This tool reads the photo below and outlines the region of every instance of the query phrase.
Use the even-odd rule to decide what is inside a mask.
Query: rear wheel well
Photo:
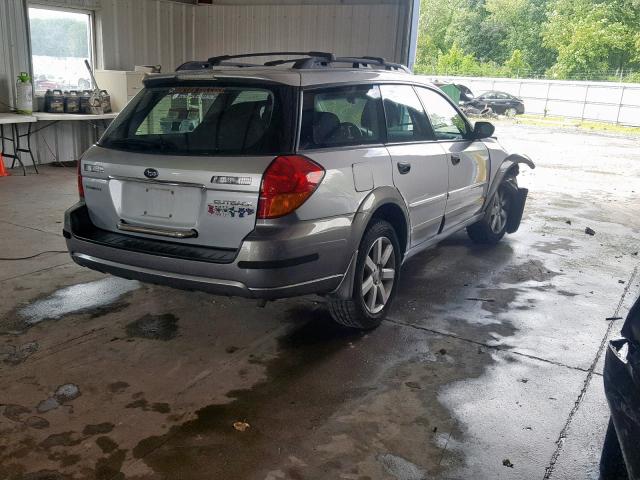
[[[388,203],[379,207],[374,213],[369,223],[370,224],[375,219],[381,219],[387,221],[395,230],[403,254],[406,252],[408,239],[407,224],[404,213],[400,207],[392,203]]]

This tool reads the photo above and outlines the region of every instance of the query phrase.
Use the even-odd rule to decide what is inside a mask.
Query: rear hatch
[[[292,152],[296,118],[296,94],[295,88],[278,84],[251,82],[214,82],[210,80],[150,85],[133,100],[111,125],[97,146],[88,151],[82,160],[81,172],[86,202],[92,222],[100,229],[158,240],[236,250],[245,236],[254,229],[262,174],[277,155]]]

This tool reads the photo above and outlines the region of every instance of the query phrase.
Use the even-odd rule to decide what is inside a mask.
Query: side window
[[[379,143],[383,142],[383,120],[380,94],[377,86],[369,85],[357,85],[304,91],[303,103],[302,124],[300,139],[300,148],[306,149],[317,148],[328,148],[349,145]]]
[[[380,87],[383,99],[386,121],[388,142],[408,142],[426,140],[431,140],[432,138],[427,119],[421,104],[412,86],[408,85],[381,85]]]
[[[426,88],[417,87],[417,91],[425,107],[435,135],[436,139],[441,140],[454,140],[466,138],[468,132],[467,124],[463,118],[451,104],[448,100],[438,93]]]

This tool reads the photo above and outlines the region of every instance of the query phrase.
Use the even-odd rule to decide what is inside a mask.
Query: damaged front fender
[[[508,156],[503,160],[503,165],[510,163],[511,165],[516,164],[523,163],[527,165],[531,170],[536,168],[534,163],[528,156],[519,154],[512,154]]]
[[[502,183],[512,177],[515,178],[519,172],[519,164],[526,164],[530,169],[535,169],[535,164],[528,156],[519,154],[511,154],[504,159],[500,165],[492,182],[483,207],[485,211]],[[518,188],[516,182],[512,182],[510,210],[506,229],[507,233],[513,233],[517,231],[520,225],[528,192],[526,188]]]
[[[528,156],[519,154],[512,154],[504,158],[495,175],[488,192],[484,206],[486,207],[505,178],[509,176],[517,176],[519,172],[519,164],[526,164],[530,169],[535,169],[535,164]]]

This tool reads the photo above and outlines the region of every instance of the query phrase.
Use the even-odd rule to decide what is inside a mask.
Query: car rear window
[[[284,86],[203,86],[180,85],[147,88],[134,98],[107,130],[99,144],[104,147],[130,151],[178,155],[201,155],[274,154],[292,151],[295,126],[294,92],[292,88]]]

